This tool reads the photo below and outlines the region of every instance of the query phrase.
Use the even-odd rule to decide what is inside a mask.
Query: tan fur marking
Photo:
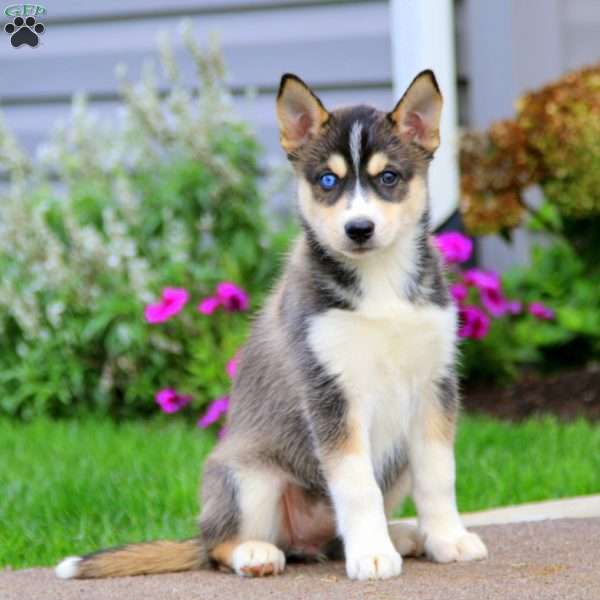
[[[317,202],[314,199],[310,184],[304,178],[300,178],[299,183],[299,198],[301,211],[307,220],[311,223],[319,238],[325,241],[329,246],[333,242],[339,245],[342,243],[342,228],[338,225],[342,220],[342,214],[347,205],[347,200],[344,195],[332,206]]]
[[[377,152],[371,156],[367,165],[367,171],[370,176],[375,176],[382,172],[389,161],[389,160],[386,154],[382,152]]]
[[[122,548],[104,551],[84,558],[78,566],[78,577],[83,578],[112,577],[187,571],[200,568],[206,562],[203,560],[204,550],[196,539],[181,542],[161,541],[128,545]]]
[[[428,402],[426,407],[424,416],[425,420],[424,428],[425,436],[430,440],[449,445],[453,444],[454,440],[456,424],[456,418],[448,416],[437,402]]]
[[[338,450],[340,454],[347,455],[351,454],[356,455],[363,454],[365,451],[364,441],[361,432],[360,422],[355,419],[350,419],[348,423],[348,434],[344,439]]]
[[[382,201],[376,193],[370,191],[368,197],[370,202],[375,203],[382,217],[382,223],[387,227],[396,227],[400,233],[411,230],[421,217],[426,206],[426,191],[424,179],[420,176],[416,176],[410,181],[408,190],[404,199],[400,202],[388,202]]]
[[[273,563],[268,563],[250,567],[245,567],[241,569],[244,574],[254,577],[260,577],[264,576],[273,575],[275,571],[275,567]]]
[[[241,542],[237,541],[229,541],[218,544],[210,553],[211,559],[232,570],[233,566],[232,557],[235,550],[240,543]]]
[[[409,182],[409,187],[403,202],[379,202],[379,206],[384,218],[384,223],[394,223],[400,220],[401,224],[401,229],[411,227],[416,224],[421,217],[425,208],[426,202],[426,189],[424,179],[417,175]],[[375,200],[378,197],[374,195]]]
[[[330,157],[327,163],[332,172],[340,178],[344,178],[347,174],[348,168],[345,160],[342,155],[338,153],[333,153]]]
[[[403,206],[405,216],[409,219],[411,224],[418,222],[425,208],[426,198],[426,187],[423,178],[419,176],[415,176],[410,182],[408,192],[405,201],[400,204]]]

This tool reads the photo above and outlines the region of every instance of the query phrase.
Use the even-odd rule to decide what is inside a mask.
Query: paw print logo
[[[34,47],[38,46],[39,40],[38,34],[42,34],[45,30],[45,26],[41,23],[37,23],[33,16],[29,16],[25,20],[20,16],[13,18],[13,22],[5,25],[5,32],[11,36],[10,40],[13,47],[18,47],[24,44]]]

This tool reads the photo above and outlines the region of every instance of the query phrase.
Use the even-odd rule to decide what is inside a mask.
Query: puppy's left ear
[[[425,70],[416,76],[392,112],[388,114],[388,118],[392,121],[399,136],[405,143],[414,142],[432,154],[438,147],[440,142],[439,126],[443,100],[434,73],[430,70]]]
[[[292,74],[286,74],[282,77],[277,98],[277,116],[279,125],[281,145],[288,154],[292,153],[316,135],[329,118],[329,114],[319,99],[301,79]]]

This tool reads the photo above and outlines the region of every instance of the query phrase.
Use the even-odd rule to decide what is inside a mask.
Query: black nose
[[[348,237],[353,241],[357,243],[363,243],[367,241],[372,237],[375,227],[374,223],[369,219],[362,218],[349,221],[345,226],[345,231]]]

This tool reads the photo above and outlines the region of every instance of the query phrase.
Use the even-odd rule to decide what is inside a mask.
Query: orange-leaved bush
[[[600,217],[600,64],[569,73],[557,81],[525,95],[518,100],[515,118],[494,123],[488,131],[480,133],[472,132],[465,134],[461,142],[460,160],[461,172],[461,208],[466,227],[472,234],[486,234],[510,229],[520,224],[528,208],[523,199],[523,192],[530,184],[539,184],[547,201],[551,203],[565,219],[578,219]]]

